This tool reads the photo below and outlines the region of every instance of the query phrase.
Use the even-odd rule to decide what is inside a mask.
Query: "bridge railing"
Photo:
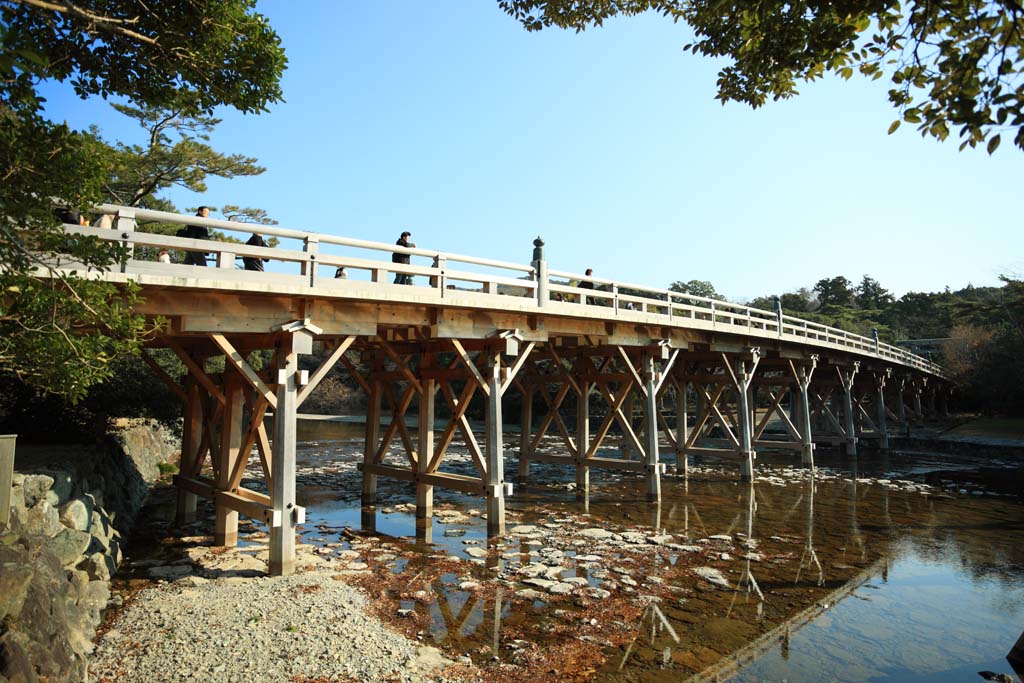
[[[217,282],[211,286],[245,288],[248,284],[299,286],[341,293],[370,289],[395,300],[419,301],[457,297],[460,301],[474,300],[475,297],[504,296],[500,302],[476,298],[477,304],[499,306],[516,310],[543,308],[551,313],[676,325],[838,348],[862,355],[880,358],[942,376],[942,367],[903,349],[864,336],[784,314],[705,297],[547,268],[545,261],[529,265],[386,243],[283,228],[109,205],[96,207],[106,227],[65,226],[65,230],[127,245],[129,256],[119,267],[127,273],[193,278]],[[145,222],[201,226],[219,231],[240,242],[196,239],[145,231]],[[206,267],[180,263],[162,263],[155,260],[160,249],[179,255],[189,252],[212,255],[212,264]],[[279,239],[277,247],[258,247],[243,243],[250,234]],[[236,260],[245,258],[268,262],[264,272],[242,270]],[[429,265],[393,263],[392,254],[407,254],[411,258],[429,260]],[[413,287],[398,284],[397,276],[408,276]],[[74,268],[75,264],[64,261],[64,267]],[[588,281],[594,288],[578,286]]]

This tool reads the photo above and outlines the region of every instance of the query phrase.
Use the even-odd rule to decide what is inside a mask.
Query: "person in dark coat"
[[[268,262],[269,258],[249,257],[242,257],[244,270],[264,272],[264,263]],[[265,247],[269,246],[260,234],[253,233],[245,244],[250,246]]]
[[[399,246],[409,248],[416,248],[415,244],[408,241],[408,239],[412,234],[408,231],[403,231],[395,244]],[[392,256],[393,263],[410,265],[410,255],[405,253],[394,252]],[[394,284],[413,285],[413,279],[411,275],[403,273],[396,273]]]
[[[195,225],[191,225],[186,227],[183,231],[179,231],[178,235],[182,237],[207,240],[210,238],[208,228],[204,226]],[[188,265],[207,266],[207,253],[186,251],[183,263]],[[200,206],[196,214],[197,217],[208,218],[210,211],[209,207],[205,206]]]

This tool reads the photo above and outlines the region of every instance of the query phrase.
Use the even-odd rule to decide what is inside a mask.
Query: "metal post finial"
[[[539,235],[533,242],[534,246],[533,257],[534,262],[543,260],[543,248],[545,243]]]

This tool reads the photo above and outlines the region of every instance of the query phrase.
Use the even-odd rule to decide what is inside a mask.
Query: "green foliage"
[[[118,289],[82,278],[63,276],[39,282],[33,278],[38,271],[54,275],[59,259],[70,259],[94,269],[105,270],[125,256],[120,246],[63,234],[53,213],[52,198],[80,210],[99,202],[112,179],[132,180],[122,148],[112,148],[94,134],[74,131],[44,118],[37,83],[46,80],[69,84],[78,95],[124,96],[137,103],[139,113],[160,109],[189,112],[199,124],[213,120],[199,114],[227,104],[245,112],[259,112],[281,97],[279,82],[286,62],[279,40],[262,16],[253,11],[254,0],[174,0],[145,4],[119,0],[64,3],[0,2],[0,163],[4,169],[0,192],[0,301],[0,377],[13,377],[78,401],[89,387],[112,375],[112,358],[135,351],[150,328],[130,310],[136,294],[132,287]],[[181,152],[202,146],[198,133]],[[194,174],[183,181],[201,184],[203,177]]]
[[[820,306],[838,306],[842,307],[849,306],[853,303],[854,293],[851,288],[851,282],[846,278],[842,276],[838,276],[831,278],[820,279],[813,288]]]
[[[716,291],[712,283],[708,281],[694,279],[686,282],[680,281],[676,281],[670,284],[668,288],[670,290],[676,292],[720,300],[726,299]]]
[[[170,109],[148,106],[136,107],[114,104],[115,109],[137,122],[147,134],[148,141],[145,146],[117,144],[113,147],[112,172],[103,185],[104,198],[111,203],[129,206],[138,206],[167,188],[178,186],[194,192],[205,192],[207,176],[226,178],[260,175],[266,169],[256,164],[256,159],[238,154],[227,155],[216,151],[208,144],[209,136],[221,120],[195,111]]]
[[[779,0],[499,0],[499,6],[531,32],[553,26],[581,31],[616,15],[631,16],[650,10],[692,27],[698,39],[684,48],[700,55],[728,60],[719,73],[717,100],[742,102],[756,108],[768,101],[796,96],[798,81],[812,81],[831,73],[848,80],[857,72],[871,79],[890,77],[889,99],[901,116],[889,126],[890,135],[904,122],[914,124],[921,133],[944,141],[954,129],[962,140],[960,148],[983,144],[991,155],[1000,145],[1002,130],[1014,135],[1014,144],[1024,150],[1024,90],[1021,79],[1024,10],[1019,2],[1002,0],[951,0],[940,3],[918,0],[901,3],[892,0],[783,2]]]

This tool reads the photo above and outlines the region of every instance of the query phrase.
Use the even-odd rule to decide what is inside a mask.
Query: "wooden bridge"
[[[239,513],[264,521],[271,528],[270,572],[288,574],[294,565],[295,530],[305,513],[296,503],[296,417],[304,401],[339,362],[351,373],[368,397],[362,491],[364,506],[374,506],[379,476],[415,483],[418,526],[430,524],[434,486],[485,496],[489,535],[504,534],[505,500],[513,491],[504,471],[505,394],[520,393],[518,477],[527,480],[531,462],[560,462],[575,470],[578,493],[586,494],[592,467],[633,471],[645,477],[649,498],[660,499],[666,457],[685,473],[688,455],[706,452],[735,457],[743,480],[753,478],[756,450],[783,449],[813,468],[815,444],[839,445],[852,455],[863,441],[887,449],[891,420],[904,424],[944,407],[949,388],[938,366],[904,350],[872,339],[790,316],[711,299],[550,269],[538,237],[529,265],[294,230],[105,205],[105,227],[64,226],[66,231],[124,244],[129,255],[109,273],[89,272],[57,255],[56,269],[117,283],[137,282],[144,298],[136,312],[168,321],[149,346],[171,348],[189,370],[182,383],[170,377],[145,353],[143,357],[183,401],[184,422],[178,508],[179,522],[194,520],[198,495],[215,500],[217,544],[234,545]],[[204,226],[245,242],[251,232],[280,240],[275,248],[145,233],[145,222]],[[478,473],[474,476],[444,471],[445,455],[456,434],[467,444]],[[255,447],[270,495],[241,486],[246,463]],[[209,267],[157,262],[157,251],[210,254]],[[466,411],[477,396],[486,404],[485,434],[475,434]],[[540,453],[537,445],[550,432],[565,441],[563,454]],[[319,344],[323,361],[311,373],[299,369],[299,356],[312,353]],[[246,361],[252,351],[272,351],[270,367],[258,371]],[[267,272],[239,269],[239,258],[267,260]],[[224,356],[224,372],[209,372],[207,360]],[[414,434],[405,422],[414,405],[418,420]],[[410,264],[392,262],[394,252],[410,255]],[[412,285],[393,284],[396,275],[411,276]],[[438,417],[448,417],[444,430],[434,429]]]

